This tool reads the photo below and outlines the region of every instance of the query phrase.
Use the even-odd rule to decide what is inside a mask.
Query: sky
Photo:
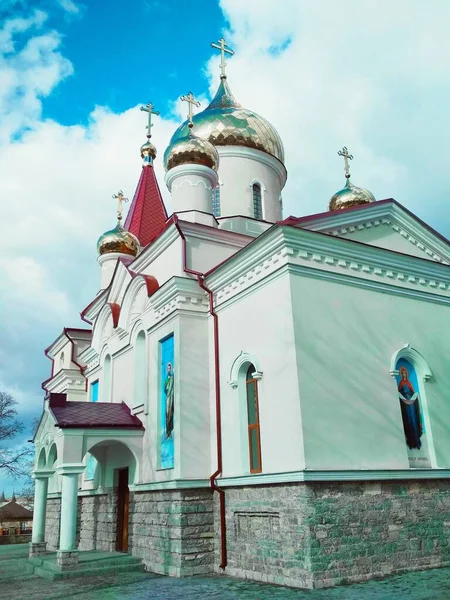
[[[345,145],[355,157],[351,164],[352,182],[370,189],[378,200],[392,197],[449,238],[450,146],[447,139],[450,128],[450,39],[448,31],[450,4],[447,0],[348,0],[344,3],[333,0],[281,0],[277,3],[266,0],[109,0],[2,0],[0,7],[0,191],[0,389],[12,393],[18,401],[20,415],[28,429],[17,445],[30,438],[30,421],[42,411],[43,395],[40,383],[50,375],[50,364],[42,352],[66,326],[83,326],[78,315],[99,289],[100,270],[96,260],[96,241],[100,234],[115,225],[115,203],[110,196],[120,189],[131,199],[142,167],[138,149],[145,140],[146,117],[138,108],[150,100],[161,114],[155,121],[152,140],[159,152],[154,166],[170,212],[170,198],[165,187],[161,157],[174,130],[187,114],[178,97],[192,90],[205,106],[219,84],[219,57],[209,44],[224,36],[236,55],[228,59],[228,82],[238,102],[268,119],[278,129],[285,146],[288,181],[283,193],[284,214],[300,216],[325,210],[332,194],[344,184],[343,162],[336,152]],[[7,491],[17,484],[0,481]]]

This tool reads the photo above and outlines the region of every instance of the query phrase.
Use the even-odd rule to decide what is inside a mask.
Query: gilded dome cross
[[[226,79],[226,74],[225,70],[227,64],[225,60],[225,53],[230,55],[234,55],[234,51],[228,48],[227,49],[227,44],[223,37],[216,43],[211,43],[211,46],[216,49],[220,50],[221,54],[220,68],[221,70],[221,79]]]
[[[112,198],[117,200],[118,204],[117,211],[117,217],[119,224],[121,223],[123,210],[123,204],[124,202],[128,202],[128,198],[124,197],[123,191],[119,190],[117,194],[112,194]]]
[[[151,129],[153,125],[152,122],[152,115],[160,116],[160,112],[154,110],[153,104],[150,102],[144,106],[140,106],[140,110],[148,113],[148,123],[146,127],[147,131],[148,131],[147,136],[149,139],[151,136]]]
[[[341,149],[343,150],[338,151],[338,155],[343,157],[344,159],[344,165],[345,175],[348,180],[350,177],[349,164],[348,160],[353,160],[353,155],[348,154],[348,150],[345,146]]]
[[[194,96],[192,92],[189,92],[186,96],[182,96],[179,98],[183,101],[188,102],[189,108],[188,118],[189,122],[188,126],[191,128],[193,127],[193,106],[199,107],[201,103],[197,101]]]

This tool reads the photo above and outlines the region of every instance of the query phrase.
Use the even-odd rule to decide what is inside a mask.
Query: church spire
[[[148,113],[147,136],[147,141],[141,148],[141,155],[143,159],[143,166],[141,175],[137,186],[136,191],[124,224],[124,228],[136,236],[142,248],[155,239],[164,228],[167,218],[167,214],[153,168],[153,161],[156,156],[156,147],[150,143],[152,123],[152,115],[159,115],[159,112],[155,111],[151,102],[140,109]]]

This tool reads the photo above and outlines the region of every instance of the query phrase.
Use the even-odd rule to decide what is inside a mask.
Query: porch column
[[[48,477],[54,474],[52,470],[38,469],[32,474],[35,480],[35,487],[32,534],[32,540],[29,545],[29,556],[30,558],[44,554],[46,554],[45,529],[48,482]]]
[[[59,549],[57,553],[57,563],[61,568],[73,566],[78,563],[78,550],[76,540],[77,510],[78,478],[79,474],[84,470],[85,466],[81,464],[75,465],[61,465],[58,469],[62,477],[61,514]]]

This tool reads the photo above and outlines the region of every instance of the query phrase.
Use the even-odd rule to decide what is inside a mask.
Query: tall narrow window
[[[219,186],[212,191],[212,212],[215,217],[219,217],[220,215],[220,191]]]
[[[106,355],[103,368],[103,383],[102,400],[105,402],[109,402],[111,398],[111,355]]]
[[[246,381],[246,395],[247,405],[248,427],[249,457],[251,473],[259,473],[262,471],[261,456],[260,431],[258,397],[258,387],[257,380],[252,376],[255,371],[255,367],[251,364],[247,370]]]
[[[91,391],[91,400],[92,402],[96,402],[98,401],[99,393],[99,381],[97,380],[93,382],[92,381],[90,389]]]
[[[135,350],[135,361],[134,384],[133,407],[141,406],[146,404],[147,388],[147,377],[146,340],[145,331],[140,331],[136,339]]]
[[[261,188],[260,184],[256,183],[252,185],[253,199],[253,206],[254,218],[259,219],[263,219],[262,208],[262,199]]]

